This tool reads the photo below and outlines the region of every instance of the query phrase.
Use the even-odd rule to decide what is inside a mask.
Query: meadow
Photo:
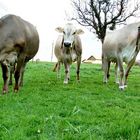
[[[61,70],[61,78],[57,80],[56,73],[52,71],[54,63],[46,62],[29,62],[26,68],[24,78],[24,85],[17,94],[13,93],[13,86],[10,86],[8,95],[0,96],[0,140],[140,140],[140,66],[135,66],[133,67],[128,78],[128,87],[124,91],[120,91],[115,83],[114,72],[113,65],[111,68],[111,76],[108,84],[102,84],[103,74],[100,64],[81,64],[80,83],[76,82],[75,64],[72,65],[71,70],[71,78],[68,85],[63,85],[64,69]],[[0,89],[2,89],[2,85],[3,83],[2,78],[0,78]]]

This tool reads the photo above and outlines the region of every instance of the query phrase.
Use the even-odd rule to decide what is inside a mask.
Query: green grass
[[[0,97],[0,140],[140,140],[140,67],[136,66],[133,67],[128,78],[128,86],[125,91],[120,91],[118,87],[114,82],[114,67],[111,68],[111,75],[110,80],[108,84],[103,84],[102,81],[103,77],[103,73],[100,65],[86,64],[81,64],[81,71],[80,76],[81,80],[80,83],[76,83],[75,64],[72,65],[71,70],[71,79],[68,85],[63,84],[64,73],[64,69],[61,70],[61,79],[57,79],[56,73],[52,72],[53,67],[54,63],[43,62],[35,63],[30,62],[27,66],[24,77],[24,85],[17,94],[13,94],[13,85],[10,89],[9,94]],[[0,78],[0,89],[2,89],[2,78]]]

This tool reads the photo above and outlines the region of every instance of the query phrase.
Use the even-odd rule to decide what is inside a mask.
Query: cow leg
[[[17,65],[14,76],[15,77],[15,81],[14,92],[17,92],[19,89],[19,87],[22,75],[24,66],[24,59],[20,59],[17,63]]]
[[[119,80],[118,73],[119,72],[118,63],[116,61],[115,68],[115,81],[118,85],[119,84]]]
[[[10,69],[10,76],[9,81],[9,85],[12,85],[12,76],[13,72],[11,67]]]
[[[60,72],[61,62],[58,61],[55,65],[54,70],[53,68],[53,72],[56,72],[57,70],[57,78],[61,78]]]
[[[129,72],[131,68],[135,62],[135,59],[133,59],[128,63],[125,73],[124,86],[127,87],[127,80]]]
[[[64,64],[65,68],[65,75],[64,84],[68,84],[68,80],[70,79],[70,64],[69,64],[65,62]]]
[[[54,71],[55,73],[58,66],[58,63],[60,62],[57,62],[54,67],[53,69],[53,73]]]
[[[110,66],[111,62],[109,60],[108,65],[107,74],[107,78],[109,81],[110,73],[109,75]]]
[[[1,64],[2,70],[3,81],[4,81],[3,89],[2,93],[4,94],[8,92],[8,79],[9,69],[7,65],[3,64]]]
[[[10,68],[10,76],[9,81],[9,85],[12,85],[12,76],[14,72],[15,68],[15,65],[11,65]]]
[[[104,75],[103,82],[106,83],[108,82],[108,78],[109,70],[109,63],[111,62],[106,61],[108,60],[104,58],[102,61],[103,65],[102,63],[103,72],[104,70]]]
[[[21,76],[19,82],[19,86],[23,86],[23,81],[24,73],[26,64],[25,62],[21,68]]]
[[[57,78],[61,78],[60,72],[61,62],[58,62],[57,69]]]
[[[124,88],[124,80],[123,82],[124,75],[123,62],[124,61],[120,58],[116,59],[119,61],[117,62],[118,64],[119,69],[120,73],[120,78],[119,85],[119,89],[123,90]]]
[[[77,77],[77,81],[81,80],[80,79],[80,75],[79,77],[80,71],[81,59],[81,55],[79,58],[78,56],[77,63],[77,71],[76,69]]]

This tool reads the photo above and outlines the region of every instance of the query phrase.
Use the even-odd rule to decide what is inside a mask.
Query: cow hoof
[[[80,80],[77,80],[77,83],[80,83]]]
[[[120,91],[121,90],[124,90],[124,86],[119,86]]]
[[[67,84],[68,84],[68,81],[65,81],[62,83]]]
[[[2,94],[4,94],[8,93],[8,88],[6,88],[4,87],[2,91]]]
[[[127,85],[124,85],[125,88],[127,88]]]
[[[107,81],[103,81],[104,84],[107,84]]]
[[[2,92],[3,95],[7,93],[6,89],[5,91],[4,89]]]
[[[9,82],[9,85],[12,85],[12,82]]]
[[[119,81],[114,82],[117,84],[119,84]]]
[[[14,88],[14,93],[17,93],[18,91],[18,89],[16,88]]]

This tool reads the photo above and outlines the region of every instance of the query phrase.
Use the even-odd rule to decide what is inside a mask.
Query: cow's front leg
[[[2,93],[4,94],[8,92],[8,81],[9,67],[5,64],[1,64],[2,70],[2,74],[4,83]]]
[[[69,78],[70,80],[70,64],[66,63],[64,63],[65,69],[65,75],[64,84],[68,84]]]
[[[77,62],[77,71],[76,69],[77,76],[77,80],[79,83],[80,78],[79,74],[80,76],[80,69],[81,61],[81,57],[82,56],[78,57]]]
[[[119,89],[124,90],[124,80],[123,82],[124,78],[124,74],[123,61],[121,58],[118,58],[118,63],[120,74],[119,88]]]

